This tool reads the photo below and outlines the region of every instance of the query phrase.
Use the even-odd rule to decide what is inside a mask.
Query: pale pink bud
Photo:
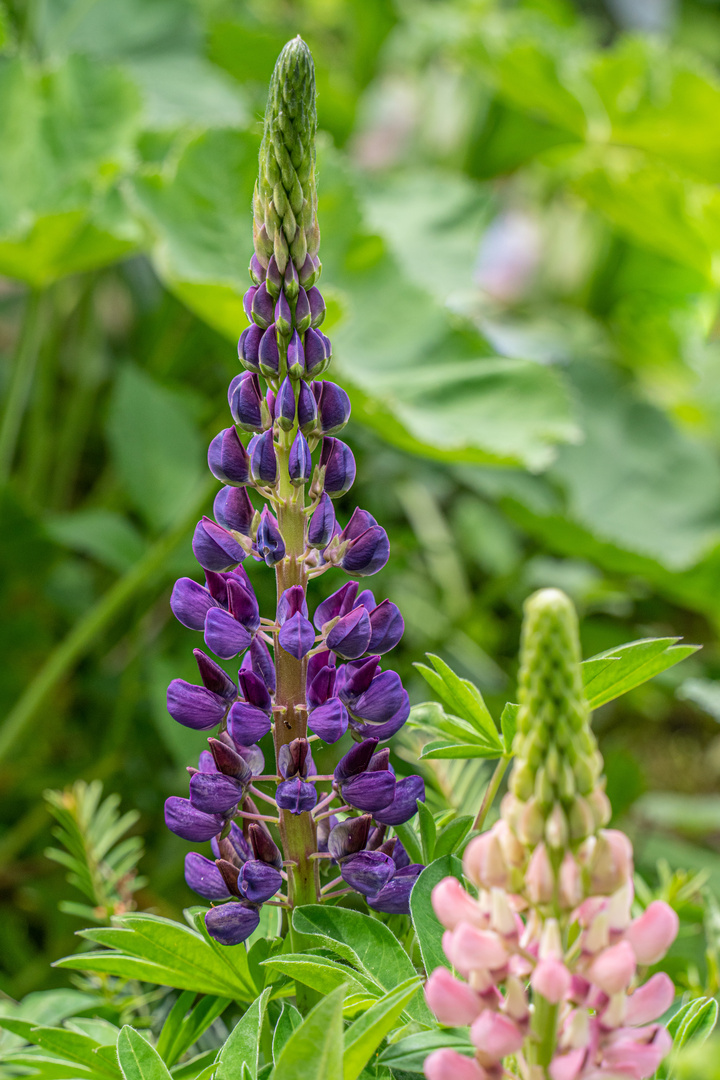
[[[561,865],[559,877],[559,886],[560,902],[564,908],[574,908],[582,898],[582,881],[579,866],[569,851],[565,856]]]
[[[657,1027],[654,1031],[650,1041],[646,1042],[631,1038],[627,1039],[621,1038],[605,1048],[603,1056],[604,1064],[612,1067],[617,1073],[624,1074],[636,1080],[646,1080],[655,1073],[659,1065],[671,1048],[672,1040],[665,1028]]]
[[[549,918],[545,922],[542,929],[538,954],[540,959],[561,959],[563,955],[563,951],[562,940],[559,925],[557,920],[553,918]]]
[[[549,903],[553,900],[554,892],[554,877],[549,857],[544,844],[539,844],[533,853],[529,862],[525,877],[527,894],[532,903],[537,904]]]
[[[631,922],[631,908],[634,896],[634,887],[632,881],[628,881],[610,897],[607,906],[608,925],[612,931],[624,931]]]
[[[453,1050],[445,1048],[435,1051],[426,1058],[424,1064],[424,1074],[427,1080],[487,1080],[488,1074],[475,1060],[464,1056]]]
[[[529,1009],[526,992],[523,983],[517,978],[511,975],[506,980],[504,1008],[505,1013],[518,1024],[523,1024],[529,1019]]]
[[[577,1080],[585,1061],[587,1050],[583,1048],[572,1050],[567,1053],[555,1056],[549,1067],[549,1074],[552,1080]]]
[[[619,1028],[625,1023],[627,996],[625,991],[620,991],[609,998],[605,1007],[599,1014],[600,1023],[602,1028],[607,1031]]]
[[[431,895],[431,900],[434,911],[439,920],[447,929],[452,930],[462,921],[483,928],[488,924],[476,901],[467,892],[455,877],[447,877],[440,881],[433,889]]]
[[[608,947],[596,956],[589,970],[589,977],[595,985],[608,995],[613,995],[628,987],[635,973],[636,965],[634,952],[628,942],[622,941],[615,945]]]
[[[465,851],[463,858],[463,865],[466,876],[478,887],[490,888],[494,886],[504,888],[509,884],[509,870],[503,854],[497,834],[494,829],[480,835],[470,842]]]
[[[478,995],[465,983],[457,979],[445,968],[440,966],[432,972],[425,986],[425,995],[428,1006],[441,1024],[454,1027],[471,1024],[478,1016],[482,1007]]]
[[[516,939],[519,935],[518,931],[523,929],[523,924],[511,907],[506,894],[503,890],[494,887],[491,891],[491,917],[490,924],[493,930],[506,939]]]
[[[653,901],[641,916],[631,922],[625,933],[625,939],[631,945],[638,963],[642,965],[654,964],[662,958],[676,937],[679,926],[678,916],[670,906],[662,901]]]
[[[590,861],[591,888],[594,893],[608,894],[617,890],[625,882],[631,879],[633,871],[632,846],[626,835],[618,830],[602,830],[599,834]]]
[[[570,996],[571,1000],[578,1004],[583,1004],[587,999],[590,988],[590,984],[588,980],[575,972],[572,977],[570,992]]]
[[[474,969],[483,969],[496,970],[504,967],[508,959],[508,954],[500,939],[494,932],[481,930],[466,923],[461,923],[451,934],[451,939],[446,954],[453,965],[465,977]]]
[[[493,828],[498,839],[505,861],[512,867],[519,867],[523,865],[526,855],[525,849],[515,834],[510,827],[507,821],[500,819]]]
[[[563,1050],[576,1049],[586,1049],[590,1043],[590,1020],[586,1008],[579,1008],[571,1011],[565,1018],[560,1035],[559,1044]]]
[[[533,990],[554,1005],[560,1003],[569,991],[571,983],[571,975],[564,963],[556,959],[544,959],[539,962],[531,976],[531,983]]]
[[[582,935],[582,948],[584,953],[589,954],[597,953],[606,948],[610,941],[609,926],[609,921],[606,908],[598,913],[588,928]]]
[[[657,1019],[670,1008],[675,996],[675,989],[672,981],[666,973],[655,973],[644,985],[640,987],[627,999],[626,1014],[626,1023],[631,1026],[639,1026],[647,1024]]]
[[[470,1036],[473,1043],[481,1052],[491,1059],[499,1061],[507,1055],[515,1053],[522,1047],[523,1037],[518,1027],[510,1017],[494,1011],[486,1010],[475,1020],[470,1030]]]
[[[541,805],[533,796],[524,806],[518,817],[518,836],[521,842],[529,846],[533,846],[541,841],[545,832],[545,817]]]

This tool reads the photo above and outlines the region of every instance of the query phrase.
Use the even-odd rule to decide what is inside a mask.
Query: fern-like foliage
[[[88,783],[79,780],[63,791],[49,790],[45,792],[45,799],[51,813],[58,823],[51,833],[61,846],[47,849],[45,855],[68,869],[66,880],[83,894],[90,904],[66,901],[59,905],[61,911],[101,924],[109,923],[112,917],[135,909],[134,893],[146,883],[137,873],[137,864],[143,853],[143,842],[140,837],[125,835],[138,819],[139,813],[135,810],[120,814],[120,795],[112,794],[103,800],[103,785],[98,779]]]

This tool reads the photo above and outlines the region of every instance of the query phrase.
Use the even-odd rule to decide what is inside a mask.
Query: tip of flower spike
[[[301,118],[298,114],[302,114],[302,119],[314,126],[316,106],[315,101],[315,72],[313,59],[309,48],[299,35],[286,43],[278,57],[271,79],[268,103],[268,117],[276,113],[283,105],[287,108],[292,119]]]

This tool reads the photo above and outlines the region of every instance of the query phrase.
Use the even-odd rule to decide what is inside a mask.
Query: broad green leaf
[[[501,725],[505,754],[512,754],[513,745],[517,726],[517,716],[519,708],[519,704],[506,703],[501,714]]]
[[[85,1018],[81,1017],[65,1021],[65,1027],[85,1035],[100,1046],[115,1046],[120,1030],[117,1026],[103,1019],[95,1018]]]
[[[117,1080],[118,1070],[115,1060],[107,1061],[100,1058],[96,1052],[100,1044],[94,1039],[83,1033],[58,1027],[36,1026],[29,1022],[0,1016],[0,1026],[18,1035],[49,1053],[84,1066],[92,1072]]]
[[[302,1024],[302,1016],[295,1006],[288,1001],[283,1001],[280,1014],[274,1029],[272,1044],[273,1063],[276,1063],[282,1050],[293,1032]]]
[[[356,1080],[384,1038],[393,1028],[399,1019],[408,1003],[420,987],[420,980],[416,977],[400,984],[394,991],[390,991],[360,1017],[352,1023],[345,1033],[343,1059],[343,1080]]]
[[[415,863],[422,863],[422,850],[412,823],[408,822],[394,827],[395,833],[404,847],[411,861]]]
[[[444,740],[437,740],[425,745],[420,754],[420,760],[479,758],[492,759],[501,756],[503,750],[484,746],[448,743]]]
[[[249,119],[244,92],[240,86],[203,57],[181,52],[165,52],[160,55],[136,56],[126,61],[123,67],[140,89],[144,103],[144,118],[146,126],[153,130],[171,130],[191,125],[195,128],[232,128],[245,126]]]
[[[196,1055],[187,1061],[173,1066],[170,1070],[174,1080],[198,1080],[207,1073],[211,1075],[217,1067],[217,1050],[212,1049]]]
[[[122,573],[127,570],[143,556],[148,546],[128,519],[113,511],[97,508],[50,516],[44,524],[50,536],[57,542],[71,549],[91,556],[107,567]]]
[[[470,1041],[468,1028],[437,1029],[421,1032],[404,1037],[392,1043],[384,1049],[379,1058],[380,1062],[393,1068],[422,1075],[425,1058],[435,1050],[449,1047],[470,1057],[474,1055],[475,1049]]]
[[[496,746],[502,752],[502,747],[495,724],[478,689],[467,680],[461,679],[441,658],[431,654],[427,654],[436,672],[419,663],[415,666],[451,712],[459,716],[474,727],[489,745]]]
[[[110,405],[107,424],[108,437],[117,473],[137,509],[142,513],[150,525],[158,529],[170,525],[185,513],[197,498],[199,488],[203,481],[203,441],[186,408],[173,393],[160,385],[139,369],[126,364],[121,370],[115,385]]]
[[[363,973],[324,957],[299,954],[285,954],[269,958],[261,964],[323,994],[327,994],[345,984],[349,993],[359,994],[374,997],[380,993],[381,989],[373,979],[366,977]]]
[[[314,1007],[301,1024],[290,1036],[279,1056],[271,1075],[273,1080],[341,1080],[343,1065],[343,1006],[344,988],[341,986],[326,996]]]
[[[377,984],[384,992],[393,988],[416,973],[407,954],[393,933],[382,923],[361,912],[323,905],[312,905],[295,909],[293,916],[293,926],[299,933],[315,937],[319,945],[331,950]],[[416,995],[406,1008],[407,1015],[422,1023],[429,1022],[430,1014],[421,995]]]
[[[155,1048],[146,1039],[130,1026],[126,1025],[121,1030],[117,1043],[117,1058],[125,1080],[170,1080],[170,1074],[165,1064]]]
[[[413,887],[410,898],[411,915],[427,976],[438,966],[452,967],[442,951],[441,941],[444,930],[432,909],[431,894],[433,887],[446,877],[452,876],[462,881],[462,862],[454,855],[445,855],[427,866],[418,877]]]
[[[179,996],[165,1020],[157,1042],[158,1053],[170,1068],[189,1050],[230,1004],[230,999],[211,996],[205,996],[192,1008],[196,995],[191,991],[187,991]]]
[[[250,1080],[257,1080],[260,1048],[260,1036],[271,988],[267,988],[251,1005],[237,1024],[226,1041],[220,1052],[216,1076],[220,1080],[244,1080],[244,1073],[249,1074]]]
[[[465,839],[472,828],[474,818],[468,815],[464,815],[456,818],[443,827],[438,834],[434,849],[434,857],[439,858],[443,856],[452,854],[462,847]]]
[[[698,650],[699,646],[676,644],[679,638],[640,639],[600,654],[587,662],[591,667],[582,666],[585,692],[590,707],[595,709],[649,680],[657,674],[668,669]],[[604,660],[612,661],[604,667],[597,667]]]
[[[687,1044],[692,1042],[702,1044],[710,1037],[717,1023],[719,1009],[717,1001],[712,998],[699,998],[690,1002],[679,1010],[668,1023],[668,1030],[673,1037],[673,1043],[674,1049],[680,1049]]]
[[[437,832],[434,817],[424,802],[418,800],[418,818],[424,863],[429,863],[433,860]]]
[[[477,732],[471,725],[457,717],[447,714],[437,702],[426,702],[414,707],[411,711],[409,721],[410,727],[419,727],[445,741],[461,742],[471,746],[490,751],[495,752],[494,743],[490,743],[485,737]]]

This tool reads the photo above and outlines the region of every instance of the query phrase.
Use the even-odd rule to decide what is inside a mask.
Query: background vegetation
[[[192,525],[213,497],[203,462],[207,440],[225,422],[225,387],[233,373],[251,245],[249,208],[267,83],[279,48],[299,31],[314,51],[319,84],[321,251],[338,380],[350,391],[355,413],[348,435],[360,468],[345,510],[360,502],[388,528],[394,548],[375,590],[402,605],[408,629],[396,662],[416,702],[427,696],[411,665],[430,649],[479,684],[491,703],[512,698],[521,602],[537,586],[555,584],[570,592],[582,612],[585,656],[643,636],[680,636],[704,646],[701,653],[596,714],[616,816],[633,834],[642,871],[653,883],[678,892],[671,870],[705,871],[711,890],[720,891],[720,696],[717,636],[720,607],[720,347],[716,330],[720,271],[720,4],[709,0],[611,0],[601,2],[475,0],[13,0],[0,5],[0,567],[0,822],[0,989],[14,996],[67,981],[47,963],[72,950],[79,918],[57,900],[77,899],[60,866],[45,857],[53,825],[42,792],[97,778],[141,816],[132,829],[146,840],[137,905],[177,918],[191,896],[182,879],[183,844],[162,825],[162,806],[198,745],[164,713],[165,686],[171,676],[193,677],[189,635],[169,615],[168,594],[175,575],[195,572],[189,544]],[[483,791],[482,767],[424,764],[431,791],[474,813]],[[691,932],[697,881],[688,898],[681,980],[708,984],[701,937]],[[414,758],[419,743],[408,733],[394,750]]]

